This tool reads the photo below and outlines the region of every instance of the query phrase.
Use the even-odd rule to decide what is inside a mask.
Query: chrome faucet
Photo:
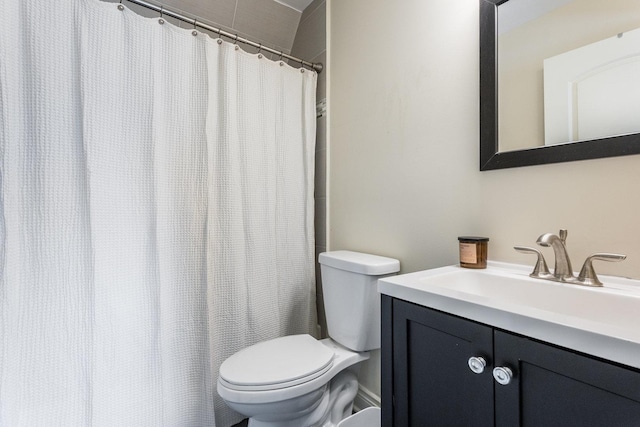
[[[554,250],[555,258],[555,264],[553,273],[549,273],[544,257],[540,251],[534,248],[518,246],[513,247],[518,251],[525,253],[535,253],[538,258],[533,271],[530,275],[531,277],[554,281],[570,283],[591,286],[602,286],[602,282],[598,278],[593,268],[592,260],[615,261],[620,261],[626,259],[626,255],[607,253],[597,253],[588,257],[585,261],[580,273],[575,277],[566,247],[567,230],[561,229],[557,235],[550,233],[543,234],[537,240],[537,244],[544,247],[550,247]]]
[[[567,230],[560,229],[559,236],[551,233],[547,233],[540,236],[537,240],[537,244],[544,247],[552,247],[555,254],[555,264],[553,274],[557,281],[572,281],[574,278],[573,271],[570,259],[566,249],[566,244]]]
[[[576,280],[576,282],[584,285],[598,287],[603,286],[602,282],[598,278],[593,267],[592,262],[593,260],[614,261],[621,261],[625,259],[627,255],[607,253],[598,253],[587,257],[581,270]]]

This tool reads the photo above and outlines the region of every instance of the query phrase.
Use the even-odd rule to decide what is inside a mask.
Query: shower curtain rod
[[[260,43],[255,42],[226,31],[220,28],[216,28],[205,23],[197,21],[197,19],[187,17],[169,9],[149,3],[143,0],[125,0],[131,3],[156,11],[161,15],[166,15],[182,21],[215,33],[233,40],[235,42],[240,42],[280,56],[280,58],[285,58],[301,64],[314,70],[319,73],[323,70],[323,63],[314,63],[298,58],[277,50],[264,46]]]

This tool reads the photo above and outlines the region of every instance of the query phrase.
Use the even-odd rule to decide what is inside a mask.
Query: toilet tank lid
[[[400,262],[396,259],[375,255],[363,253],[343,250],[319,253],[319,263],[331,267],[356,273],[370,275],[383,275],[398,272],[400,269]]]

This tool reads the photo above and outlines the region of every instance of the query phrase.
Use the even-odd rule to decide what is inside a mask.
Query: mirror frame
[[[558,145],[537,147],[529,149],[500,152],[498,142],[498,100],[497,27],[497,7],[509,0],[480,0],[479,21],[480,56],[479,60],[480,72],[480,171],[499,169],[591,159],[640,154],[640,134],[632,134],[608,137],[594,140],[586,140]]]

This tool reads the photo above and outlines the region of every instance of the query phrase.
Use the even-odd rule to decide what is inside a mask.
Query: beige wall
[[[568,246],[575,268],[579,268],[587,254],[604,251],[626,253],[629,259],[620,263],[596,263],[596,271],[640,278],[640,188],[640,156],[633,156],[483,172],[479,172],[478,11],[478,0],[402,0],[396,3],[385,0],[328,0],[329,34],[328,58],[329,136],[328,246],[330,250],[351,249],[399,258],[403,273],[457,263],[457,236],[470,234],[490,236],[489,259],[533,265],[533,258],[514,252],[512,245],[533,245],[540,234],[564,228],[569,229]],[[377,360],[365,367],[360,382],[379,395],[379,365]],[[553,264],[553,254],[544,249],[548,262]]]

